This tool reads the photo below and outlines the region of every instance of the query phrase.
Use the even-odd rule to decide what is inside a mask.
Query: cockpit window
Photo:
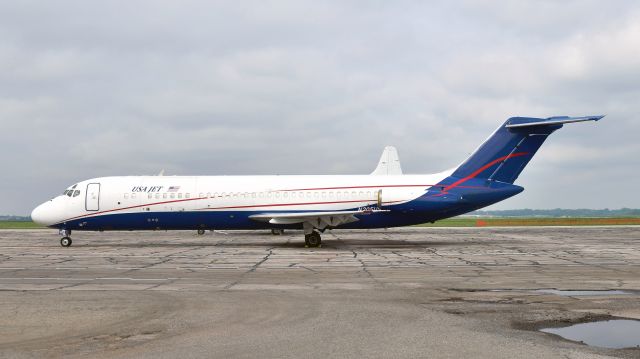
[[[74,184],[74,185],[65,190],[62,195],[65,196],[65,195],[69,197],[75,197],[79,195],[80,193],[80,191],[74,189],[76,188],[78,184]]]

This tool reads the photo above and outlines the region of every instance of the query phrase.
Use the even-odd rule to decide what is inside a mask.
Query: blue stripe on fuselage
[[[341,228],[358,229],[396,227],[430,222],[463,214],[495,203],[520,193],[524,188],[510,184],[495,182],[489,183],[482,179],[471,179],[462,186],[446,190],[446,185],[455,182],[458,178],[450,177],[437,186],[433,187],[419,197],[406,203],[382,207],[389,212],[376,212],[364,215],[357,215],[358,221],[339,226]],[[233,229],[301,228],[301,224],[285,225],[275,225],[250,219],[249,215],[262,214],[266,211],[233,211],[198,211],[164,212],[110,213],[95,216],[80,218],[55,225],[51,227],[78,230],[146,230]],[[301,210],[296,211],[286,210],[272,211],[268,213],[310,212]]]

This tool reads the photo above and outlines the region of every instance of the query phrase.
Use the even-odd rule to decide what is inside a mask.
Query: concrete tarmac
[[[361,231],[334,230],[323,233],[323,248],[304,248],[302,232],[292,230],[278,237],[265,232],[234,231],[207,233],[201,237],[192,232],[73,232],[73,247],[61,248],[55,230],[0,230],[0,357],[191,358],[215,357],[320,358],[330,357],[523,358],[640,358],[640,349],[606,349],[590,347],[536,331],[540,328],[613,317],[640,318],[640,282],[640,227],[452,228],[409,228]],[[567,297],[533,291],[548,288],[593,290],[628,289],[633,294]]]

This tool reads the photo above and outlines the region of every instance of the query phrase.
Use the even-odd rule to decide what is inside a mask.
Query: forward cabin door
[[[90,183],[87,185],[85,205],[87,211],[98,211],[99,209],[100,187],[100,183]]]

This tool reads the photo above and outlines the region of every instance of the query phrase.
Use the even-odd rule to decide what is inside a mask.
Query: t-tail
[[[493,204],[522,192],[524,188],[513,184],[526,166],[550,134],[561,128],[568,123],[588,121],[597,121],[605,116],[572,117],[561,116],[546,118],[512,117],[502,125],[466,160],[449,176],[433,187],[420,199],[424,204],[433,208],[447,208],[447,212],[439,218],[445,218],[464,213]]]
[[[577,117],[559,116],[545,119],[524,117],[513,117],[509,119],[461,165],[455,170],[452,176],[462,181],[474,178],[513,184],[524,168],[532,158],[550,134],[561,128],[567,123],[590,121],[597,121],[605,116],[593,116]],[[453,186],[455,182],[449,185]]]

